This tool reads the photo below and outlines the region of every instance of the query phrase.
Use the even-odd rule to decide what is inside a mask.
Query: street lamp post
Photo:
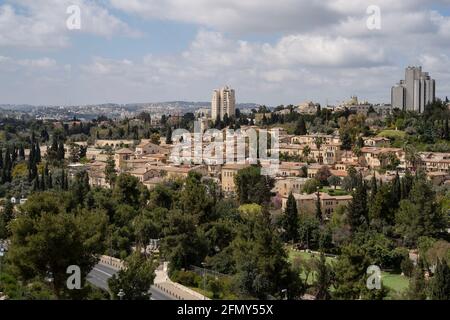
[[[200,263],[202,264],[203,270],[203,289],[206,294],[206,268],[205,270],[206,263],[204,262]],[[204,296],[204,299],[206,299],[206,296]]]
[[[47,271],[47,272],[46,276],[44,280],[49,283],[49,284],[51,288],[54,292],[55,293],[55,286],[53,286],[54,279],[53,274],[51,271]],[[55,294],[56,296],[58,300],[58,295]]]
[[[2,266],[2,262],[4,254],[4,249],[3,244],[0,244],[0,284],[1,286],[1,282]]]
[[[123,289],[120,289],[118,294],[116,295],[118,295],[120,300],[123,300],[124,295],[125,297],[125,291],[124,293]]]

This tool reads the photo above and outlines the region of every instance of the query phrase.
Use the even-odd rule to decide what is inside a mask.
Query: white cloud
[[[320,25],[336,23],[342,16],[339,12],[327,5],[327,1],[319,0],[285,0],[271,1],[249,0],[217,0],[213,1],[207,0],[110,0],[111,5],[124,11],[153,19],[170,20],[191,23],[216,28],[220,30],[243,32],[275,32],[300,29],[308,30]]]
[[[10,46],[15,47],[65,47],[69,44],[70,35],[79,32],[105,37],[111,37],[114,35],[139,36],[139,32],[132,29],[127,24],[111,14],[108,10],[95,1],[81,0],[7,0],[8,4],[0,5],[0,47]],[[66,12],[67,7],[71,5],[79,5],[81,12],[81,29],[74,31],[68,30],[66,26],[66,22],[69,16]]]
[[[450,66],[447,53],[450,48],[450,18],[437,10],[438,5],[450,4],[450,0],[410,0],[406,1],[376,0],[284,0],[272,1],[250,0],[41,0],[7,0],[7,4],[0,6],[0,46],[36,47],[41,48],[66,46],[70,44],[70,33],[65,27],[67,4],[79,4],[82,8],[82,32],[110,38],[116,35],[137,36],[137,32],[113,14],[121,9],[123,19],[162,20],[192,24],[198,27],[197,35],[181,53],[172,52],[159,55],[154,52],[136,52],[131,59],[124,54],[120,59],[121,44],[112,43],[113,53],[98,48],[91,60],[62,66],[50,60],[35,61],[19,60],[0,56],[0,68],[20,70],[26,75],[39,73],[56,80],[55,74],[70,75],[62,78],[60,86],[66,84],[74,101],[91,102],[115,101],[120,102],[168,100],[178,99],[209,100],[211,89],[226,84],[236,87],[239,101],[251,101],[268,104],[293,103],[308,99],[323,101],[328,98],[333,103],[350,95],[359,95],[363,98],[389,102],[390,86],[403,77],[405,65],[420,64],[436,78],[438,95],[449,89],[449,77],[445,72]],[[369,5],[378,5],[381,10],[381,30],[369,30],[366,25],[368,15],[365,11]],[[39,91],[43,99],[53,96],[54,87]],[[80,51],[84,48],[73,48]]]
[[[20,69],[28,71],[40,69],[40,70],[45,69],[49,69],[57,67],[57,64],[56,60],[47,57],[32,59],[17,59],[10,57],[0,56],[0,70],[18,70]]]
[[[384,55],[384,50],[369,43],[358,40],[340,37],[334,38],[328,37],[301,35],[290,35],[292,36],[283,37],[275,46],[265,45],[264,50],[267,54],[269,61],[276,61],[281,64],[286,66],[298,64],[307,66],[336,67],[342,67],[353,66],[355,67],[377,65],[385,63],[386,59]]]

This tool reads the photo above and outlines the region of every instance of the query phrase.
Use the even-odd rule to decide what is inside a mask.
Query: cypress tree
[[[11,148],[11,162],[14,163],[16,162],[18,155],[17,150],[14,144],[13,144]]]
[[[417,265],[413,271],[412,277],[411,277],[407,294],[408,299],[413,300],[424,300],[427,298],[426,291],[426,285],[422,260],[419,260],[419,261]]]
[[[57,149],[57,160],[62,161],[63,161],[65,156],[64,144],[61,140],[60,142]]]
[[[40,146],[38,141],[36,141],[35,146],[35,159],[36,163],[40,163],[42,159],[41,158]]]
[[[319,191],[317,191],[316,196],[316,219],[317,217],[318,221],[323,222],[323,216],[322,212],[320,199],[320,195]]]
[[[19,157],[21,160],[25,160],[25,151],[23,145],[20,145],[19,152]]]
[[[444,122],[443,127],[443,138],[444,140],[448,140],[450,139],[450,135],[449,120],[448,116],[447,116]]]
[[[350,226],[353,233],[360,227],[368,223],[368,218],[367,195],[367,188],[362,178],[362,174],[358,179],[357,185],[352,195],[353,198],[349,205],[347,209]]]
[[[404,177],[401,180],[401,199],[407,199],[409,196],[414,180],[414,179],[409,170],[407,170]]]
[[[168,126],[167,131],[166,139],[166,143],[167,145],[171,145],[173,143],[172,140],[172,130],[171,126]]]
[[[315,267],[317,275],[316,279],[317,279],[313,286],[316,290],[316,300],[331,300],[331,295],[329,289],[332,283],[332,272],[331,267],[327,265],[326,258],[323,252],[322,252],[319,259],[315,263]]]
[[[375,199],[377,192],[377,181],[374,172],[374,174],[371,180],[370,185],[370,201],[372,204]]]
[[[3,171],[3,183],[7,182],[11,182],[11,173],[12,165],[10,155],[10,150],[7,149],[5,152],[4,166]]]
[[[437,263],[436,269],[433,277],[430,283],[430,298],[433,300],[450,300],[450,269],[447,263],[444,259],[442,260],[439,259]]]
[[[39,191],[40,187],[39,178],[39,176],[37,175],[34,180],[33,190],[35,191]]]
[[[46,187],[45,182],[46,178],[44,174],[44,173],[43,171],[40,179],[39,182],[39,188],[41,191],[45,191],[46,189]]]
[[[69,182],[68,173],[65,173],[64,184],[64,190],[67,190],[65,191],[69,190]]]
[[[56,136],[53,136],[51,150],[55,152],[55,154],[58,150],[58,141]]]
[[[64,169],[61,170],[60,179],[60,186],[61,190],[64,190],[65,188],[65,174]]]
[[[299,234],[299,220],[297,207],[295,199],[291,191],[287,200],[285,212],[283,219],[283,227],[285,231],[285,240],[290,241],[297,242]]]
[[[48,189],[53,189],[53,186],[52,175],[50,172],[48,176],[47,185]]]
[[[394,207],[398,207],[398,205],[401,199],[401,187],[400,178],[398,172],[397,172],[395,177],[392,183],[391,194],[391,198],[392,204]]]

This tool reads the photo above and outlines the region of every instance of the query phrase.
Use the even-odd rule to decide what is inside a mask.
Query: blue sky
[[[437,80],[437,95],[444,97],[450,94],[450,49],[450,0],[406,0],[394,2],[387,0],[281,0],[277,1],[253,0],[68,0],[0,0],[0,103],[54,104],[59,105],[115,102],[120,103],[178,100],[209,101],[213,89],[228,84],[236,89],[238,101],[275,105],[302,102],[306,100],[335,104],[347,99],[352,95],[375,102],[389,102],[390,87],[404,77],[404,68],[408,65],[421,65]],[[65,23],[69,16],[65,10],[73,4],[80,8],[81,30],[68,30]],[[367,27],[367,21],[374,17],[380,28],[371,29]],[[380,9],[380,16],[365,11],[372,4]]]

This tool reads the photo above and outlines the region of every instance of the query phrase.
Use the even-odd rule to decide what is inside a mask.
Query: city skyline
[[[322,104],[336,104],[353,95],[375,103],[390,102],[390,87],[399,80],[406,65],[422,65],[439,84],[435,96],[445,98],[450,89],[450,76],[445,72],[450,66],[448,36],[450,32],[449,2],[445,0],[404,2],[393,4],[384,0],[377,3],[380,13],[380,27],[372,29],[366,25],[373,14],[369,9],[372,1],[356,1],[344,4],[340,1],[323,1],[319,4],[311,4],[307,1],[284,0],[275,4],[259,4],[254,2],[244,5],[236,1],[220,3],[213,7],[203,0],[192,1],[188,11],[176,1],[168,1],[162,6],[153,1],[68,1],[42,0],[30,2],[15,0],[1,0],[0,5],[0,32],[0,104],[67,105],[169,101],[209,101],[211,89],[227,83],[239,90],[239,101],[270,105],[297,104],[307,100],[316,101]],[[80,29],[69,29],[66,24],[71,15],[70,4],[80,8]]]

